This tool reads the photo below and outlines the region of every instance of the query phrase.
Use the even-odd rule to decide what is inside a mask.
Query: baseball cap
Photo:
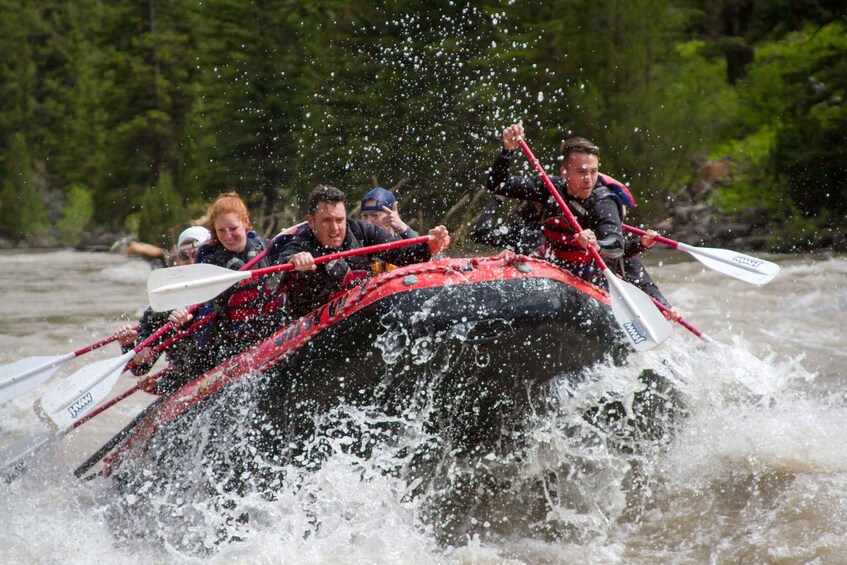
[[[361,211],[383,211],[383,206],[391,208],[397,200],[391,192],[382,187],[376,187],[364,195],[361,201]],[[376,200],[376,205],[366,206],[365,202],[369,200]]]

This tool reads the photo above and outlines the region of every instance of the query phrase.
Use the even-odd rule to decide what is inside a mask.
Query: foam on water
[[[0,489],[0,539],[6,558],[20,563],[61,561],[143,563],[155,562],[282,563],[500,563],[813,562],[847,561],[847,423],[847,406],[842,388],[830,386],[844,373],[832,373],[818,340],[803,352],[785,354],[785,341],[760,337],[783,319],[782,312],[751,307],[781,297],[783,303],[811,300],[791,316],[795,325],[816,325],[823,336],[832,325],[817,286],[833,288],[829,295],[838,300],[844,261],[818,262],[823,280],[800,281],[800,273],[815,271],[803,263],[789,263],[772,287],[762,288],[744,308],[762,327],[735,325],[744,335],[731,333],[721,316],[708,318],[709,311],[743,310],[695,284],[669,286],[671,299],[696,315],[696,321],[712,320],[706,330],[727,345],[707,345],[678,328],[668,342],[621,365],[599,364],[577,378],[556,380],[523,439],[512,438],[507,448],[465,453],[446,451],[419,424],[424,413],[409,413],[390,419],[376,411],[346,407],[324,417],[325,433],[305,448],[321,455],[316,461],[284,462],[272,495],[249,490],[242,496],[212,496],[150,476],[147,492],[117,492],[107,480],[84,482],[73,479],[72,469],[138,410],[140,405],[120,404],[30,463],[28,471]],[[586,410],[598,404],[632,410],[635,396],[645,386],[636,378],[647,368],[672,385],[675,396],[665,407],[684,406],[684,414],[661,413],[659,431],[643,427],[635,436],[609,418],[586,419]],[[29,397],[14,400],[0,410],[2,442],[37,427]],[[180,467],[218,485],[188,451]],[[665,270],[698,280],[705,275],[682,265]],[[431,345],[413,342],[417,360],[432,354]],[[372,440],[366,454],[353,446],[362,436]],[[115,517],[127,505],[136,505],[126,523]],[[242,449],[241,435],[234,433],[227,448]],[[825,374],[805,368],[824,360]],[[185,539],[200,539],[202,550]],[[181,477],[175,467],[165,474]]]

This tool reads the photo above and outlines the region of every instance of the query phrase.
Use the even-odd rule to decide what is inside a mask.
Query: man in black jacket
[[[542,203],[544,207],[543,226],[545,241],[545,257],[595,284],[606,287],[605,278],[593,261],[587,248],[592,247],[606,258],[616,259],[622,256],[624,248],[620,206],[610,189],[599,182],[599,149],[586,139],[577,137],[568,139],[563,146],[559,175],[550,178],[583,230],[575,233],[539,175],[532,177],[512,176],[509,171],[510,164],[519,147],[518,141],[524,134],[521,123],[511,125],[503,131],[504,148],[493,165],[487,181],[488,190],[499,195]]]
[[[333,253],[400,240],[376,225],[346,218],[345,193],[331,186],[320,185],[313,190],[308,199],[307,225],[301,227],[290,241],[271,260],[274,264],[293,263],[296,271],[284,273],[280,287],[287,292],[286,307],[291,316],[300,317],[328,301],[333,294],[370,275],[370,266],[374,259],[401,266],[430,260],[433,254],[446,248],[451,240],[445,226],[438,226],[428,232],[433,238],[426,244],[418,244],[370,254],[354,256],[316,265],[313,258]]]

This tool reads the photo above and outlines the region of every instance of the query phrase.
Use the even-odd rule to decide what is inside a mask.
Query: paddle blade
[[[202,263],[154,270],[148,276],[147,287],[148,300],[152,309],[156,311],[166,311],[181,307],[202,303],[211,300],[239,281],[251,278],[252,271],[235,271],[214,265]]]
[[[105,398],[117,382],[125,366],[135,355],[135,351],[130,351],[119,358],[111,358],[87,365],[66,378],[63,382],[46,393],[40,400],[40,411],[62,430],[68,429],[88,411]]]
[[[607,268],[604,272],[608,282],[613,314],[634,347],[638,351],[649,350],[666,340],[671,334],[671,325],[653,303],[649,296],[634,286],[619,279]]]
[[[71,353],[63,356],[48,356],[30,357],[0,368],[0,405],[35,388],[50,378],[63,362],[73,358],[75,354]]]
[[[763,285],[771,281],[778,273],[780,268],[777,264],[734,251],[717,248],[694,247],[683,243],[679,243],[677,249],[687,252],[707,267],[752,284]]]

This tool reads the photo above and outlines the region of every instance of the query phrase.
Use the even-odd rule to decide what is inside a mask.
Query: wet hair
[[[207,222],[207,226],[211,234],[210,242],[214,243],[218,243],[215,227],[215,220],[219,217],[225,214],[232,213],[239,217],[244,224],[247,230],[250,231],[254,229],[250,221],[249,214],[247,207],[237,192],[228,192],[220,194],[214,202],[209,206],[207,214],[208,218]]]
[[[335,203],[339,202],[344,203],[346,196],[342,191],[334,187],[327,185],[317,185],[309,195],[307,203],[307,210],[309,215],[314,215],[318,207],[319,203],[323,202],[328,203]]]
[[[580,137],[571,137],[561,143],[559,162],[560,166],[565,166],[569,158],[572,153],[581,153],[591,155],[599,156],[599,148],[591,142],[584,138]]]

